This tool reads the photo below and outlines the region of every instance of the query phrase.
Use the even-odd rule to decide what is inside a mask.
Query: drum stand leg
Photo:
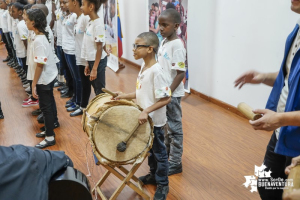
[[[116,167],[122,171],[122,172],[126,174],[126,177],[124,176],[114,168],[117,166],[103,165],[101,166],[105,167],[108,170],[99,181],[94,188],[93,193],[96,189],[98,193],[103,200],[107,200],[100,188],[100,187],[105,181],[111,173],[115,175],[117,177],[122,181],[121,185],[119,186],[110,198],[109,200],[115,200],[124,188],[127,185],[140,195],[146,200],[150,200],[150,197],[143,191],[141,182],[139,180],[134,174],[138,169],[142,163],[135,164],[133,166],[130,171],[129,171],[122,166],[118,166]],[[138,186],[137,186],[131,182],[131,179],[136,182]]]

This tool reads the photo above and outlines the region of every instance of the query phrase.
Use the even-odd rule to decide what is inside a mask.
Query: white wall
[[[290,9],[290,1],[276,0],[254,0],[250,1],[236,0],[189,0],[188,11],[188,52],[190,79],[190,87],[200,92],[235,106],[240,102],[246,102],[254,108],[260,108],[264,107],[271,89],[270,87],[264,86],[253,86],[247,85],[239,91],[233,87],[233,82],[239,75],[248,70],[253,69],[264,72],[270,72],[278,71],[282,61],[286,37],[293,29],[297,21],[300,16],[294,13]],[[147,16],[148,12],[148,0],[119,0],[124,40],[123,38],[124,53],[123,57],[141,65],[141,61],[135,61],[132,55],[132,44],[136,36],[140,33],[148,30]]]

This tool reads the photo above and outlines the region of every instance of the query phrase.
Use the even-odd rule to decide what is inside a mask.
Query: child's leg
[[[175,168],[180,165],[181,167],[183,148],[183,141],[182,120],[182,114],[180,102],[181,102],[181,97],[172,97],[171,101],[167,106],[168,129],[168,136],[170,143],[170,152],[169,156],[170,168],[170,174],[172,170],[172,168]]]
[[[106,56],[103,60],[102,58],[97,69],[97,77],[96,79],[91,82],[93,83],[91,83],[94,89],[96,95],[103,93],[102,88],[105,88],[105,74],[107,63],[107,58]],[[95,61],[91,62],[89,60],[89,64],[90,70],[92,70],[94,62]]]
[[[10,54],[11,59],[14,59],[15,54],[14,56],[14,54],[12,42],[10,36],[8,32],[3,34],[5,35],[5,37],[7,41],[9,53],[8,51],[9,56]]]
[[[91,83],[89,79],[89,76],[85,76],[84,72],[85,66],[78,66],[79,72],[81,78],[82,90],[81,101],[81,105],[79,105],[83,108],[86,108],[88,104],[91,91]]]
[[[155,168],[156,169],[155,174],[155,179],[157,184],[166,186],[169,182],[168,178],[168,174],[169,166],[167,153],[165,144],[164,143],[164,127],[154,127],[154,139],[152,149],[152,154],[153,155],[149,156],[149,161],[153,163],[154,165],[156,162],[156,166],[155,166],[148,162],[149,166],[150,166],[150,170],[154,172]]]
[[[13,55],[10,55],[10,52],[8,47],[8,43],[4,33],[2,31],[1,38],[2,36],[2,40],[4,43],[8,54],[8,58],[9,58]],[[9,59],[5,59],[5,62],[9,61],[7,60]]]
[[[69,93],[73,93],[73,79],[67,63],[65,54],[62,49],[61,61],[60,64],[61,69],[63,67],[64,69],[66,82],[69,89]]]

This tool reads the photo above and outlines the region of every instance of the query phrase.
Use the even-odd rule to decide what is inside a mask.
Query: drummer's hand
[[[292,165],[287,166],[285,170],[285,174],[288,175],[289,175],[291,169],[297,165],[300,165],[300,156],[293,158],[291,164]]]
[[[234,84],[235,86],[233,87],[238,87],[240,89],[242,88],[244,84],[248,83],[253,84],[257,84],[261,83],[266,79],[265,74],[257,72],[258,71],[249,71],[243,74],[235,80]]]
[[[142,111],[141,114],[140,113],[138,120],[140,125],[141,123],[141,125],[147,122],[148,120],[148,113],[144,111]]]
[[[124,98],[126,94],[123,93],[118,91],[119,92],[114,92],[117,96],[116,97],[112,97],[112,100],[117,100],[124,99]]]
[[[280,122],[280,114],[270,110],[266,109],[258,109],[252,111],[256,114],[261,114],[264,116],[259,119],[254,121],[253,120],[249,120],[249,122],[255,130],[262,130],[269,131],[273,131],[280,127],[281,127]]]

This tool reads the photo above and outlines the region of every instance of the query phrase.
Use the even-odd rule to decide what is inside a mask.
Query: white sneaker
[[[30,84],[28,83],[22,86],[25,88],[26,88],[30,86]]]
[[[25,91],[28,92],[31,90],[30,86],[26,88]]]

